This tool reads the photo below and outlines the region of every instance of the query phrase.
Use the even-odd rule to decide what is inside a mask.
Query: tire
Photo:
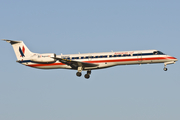
[[[166,71],[169,69],[165,68],[162,70]]]
[[[84,78],[85,77],[87,80],[88,78],[89,80],[90,76],[89,74],[85,74]]]
[[[81,72],[77,72],[76,75],[79,77],[82,75]]]

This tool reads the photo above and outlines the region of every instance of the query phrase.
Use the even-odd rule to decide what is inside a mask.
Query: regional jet
[[[16,41],[4,39],[4,41],[5,41],[11,44],[14,50],[15,54],[17,58],[17,62],[18,62],[26,66],[42,69],[72,69],[77,71],[76,75],[79,77],[82,75],[81,71],[87,71],[87,73],[83,76],[87,79],[90,78],[91,71],[96,69],[100,69],[107,68],[115,66],[120,65],[147,64],[160,63],[164,63],[164,71],[168,71],[166,65],[170,64],[174,64],[178,59],[169,55],[167,55],[160,51],[156,50],[148,50],[130,51],[108,52],[96,53],[76,54],[57,55],[53,53],[47,53],[43,54],[35,53],[31,52],[23,42],[24,41]]]

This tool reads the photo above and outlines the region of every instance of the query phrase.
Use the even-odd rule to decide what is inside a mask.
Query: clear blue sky
[[[3,120],[180,120],[180,98],[179,94],[180,88],[180,61],[173,65],[169,65],[167,73],[163,71],[163,64],[145,65],[121,66],[100,70],[92,71],[91,79],[87,80],[83,77],[79,78],[75,75],[76,71],[59,69],[55,70],[42,70],[26,67],[16,62],[16,58],[13,50],[10,44],[0,41],[0,52],[1,56],[0,63],[0,119]],[[79,0],[70,0],[66,1],[58,0],[31,0],[27,1],[23,0],[0,0],[0,39],[23,40],[31,51],[39,53],[73,54],[79,52],[83,53],[117,51],[135,50],[158,49],[165,53],[176,57],[180,59],[180,0],[151,0],[147,1],[143,0],[93,0],[89,1]]]

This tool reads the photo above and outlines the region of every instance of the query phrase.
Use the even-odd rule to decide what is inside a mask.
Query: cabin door
[[[142,53],[139,53],[138,52],[137,57],[138,62],[142,62]]]
[[[91,61],[92,60],[92,56],[90,55],[89,54],[88,60]]]

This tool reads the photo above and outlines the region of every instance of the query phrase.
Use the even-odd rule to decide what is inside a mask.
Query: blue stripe
[[[155,55],[152,53],[144,53],[140,54],[133,54],[133,56],[142,56]],[[113,55],[115,56],[109,55],[110,59],[112,57],[122,57],[129,56],[131,55],[124,54],[123,56],[119,55]],[[24,60],[22,61],[17,61],[20,63],[27,63],[29,62],[36,63],[30,60]],[[82,57],[79,59],[88,59],[86,57],[90,58],[89,57],[89,56],[84,57],[86,58]],[[74,58],[73,56],[72,60]],[[66,58],[69,59],[71,58]],[[24,54],[23,53],[23,55],[24,55]],[[98,55],[98,57],[99,57],[99,56]],[[106,57],[107,59],[107,56]],[[79,58],[79,57],[78,56],[78,58]],[[96,58],[96,57],[95,56],[95,58]]]
[[[25,56],[20,47],[19,46],[19,51],[22,57],[26,57]]]
[[[33,62],[31,60],[25,60],[21,61],[17,61],[20,63],[22,63]]]

